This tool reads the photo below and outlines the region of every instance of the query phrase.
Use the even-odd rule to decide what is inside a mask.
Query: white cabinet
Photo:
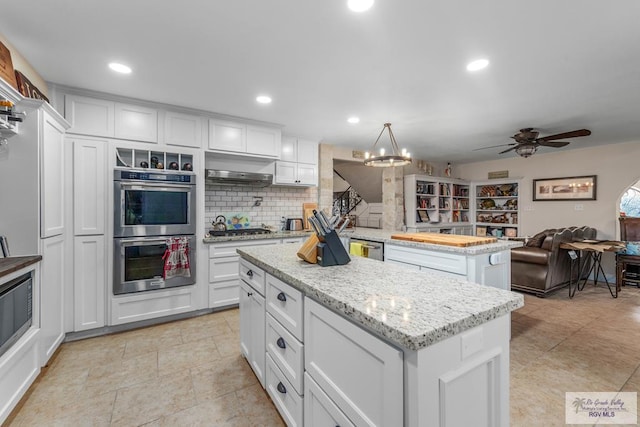
[[[80,134],[103,137],[114,137],[123,139],[150,142],[158,142],[158,113],[156,109],[81,96],[66,94],[65,99],[65,118],[71,123],[70,133]]]
[[[250,277],[246,276],[247,270],[239,270],[240,266],[240,257],[235,250],[242,247],[253,246],[271,245],[280,243],[280,239],[264,239],[266,240],[234,241],[209,244],[209,308],[215,308],[228,306],[238,304],[240,279],[241,275],[253,286],[259,286],[259,270],[254,277],[255,283],[252,282]],[[264,277],[262,277],[262,288],[258,289],[264,295]]]
[[[318,145],[316,142],[292,137],[282,137],[281,152],[280,160],[282,161],[314,164],[318,164]]]
[[[64,230],[64,172],[65,168],[64,159],[64,139],[65,127],[55,118],[44,110],[37,111],[40,116],[39,127],[41,154],[40,162],[41,168],[40,196],[41,210],[41,237],[45,238],[61,234]]]
[[[71,125],[68,132],[72,133],[89,135],[107,137],[114,137],[114,124],[115,106],[114,102],[75,95],[65,95],[65,111],[64,115],[66,119]]]
[[[185,147],[202,148],[203,119],[201,117],[170,111],[164,113],[164,143],[168,145],[175,145]]]
[[[304,312],[305,362],[306,372],[336,405],[355,425],[400,426],[404,425],[403,395],[403,352],[395,348],[312,300],[305,298]]]
[[[158,110],[134,105],[115,103],[114,112],[115,110],[115,137],[122,139],[150,142],[158,142]]]
[[[215,119],[209,119],[209,141],[208,146],[209,150],[224,152],[232,154],[247,155],[261,157],[278,158],[280,155],[281,139],[281,133],[279,129],[227,121],[222,121]]]
[[[105,230],[106,200],[107,191],[106,184],[106,167],[107,159],[106,152],[109,141],[94,139],[72,137],[67,139],[73,147],[73,191],[74,235],[91,235],[104,234]]]
[[[263,388],[265,387],[265,365],[266,361],[265,344],[265,297],[243,280],[240,281],[240,332],[241,350],[244,356],[247,360]],[[254,266],[254,270],[261,270]]]
[[[209,119],[209,140],[208,149],[216,151],[222,151],[240,153],[246,153],[246,125],[239,123]]]
[[[64,236],[60,235],[41,240],[42,265],[41,269],[40,304],[40,356],[41,366],[45,365],[62,342],[64,338],[63,300],[64,292],[65,262],[64,257],[65,241]]]
[[[329,426],[354,427],[354,425],[329,397],[322,390],[312,378],[307,374],[305,374],[304,382],[305,386],[304,395],[304,427],[324,427]]]
[[[289,137],[282,138],[282,148],[280,158],[276,163],[274,183],[284,185],[317,186],[318,165],[318,147],[316,142]]]
[[[106,263],[105,238],[102,234],[95,236],[79,236],[74,238],[74,272],[73,276],[74,284],[73,289],[74,295],[73,299],[74,305],[74,331],[81,331],[105,326],[106,288]]]
[[[246,148],[247,154],[253,154],[268,157],[278,158],[280,156],[281,144],[281,131],[278,129],[261,126],[247,125],[246,132]]]
[[[297,393],[279,368],[275,364],[270,354],[266,354],[266,359],[266,382],[265,387],[273,402],[284,420],[289,427],[303,427],[303,397]]]

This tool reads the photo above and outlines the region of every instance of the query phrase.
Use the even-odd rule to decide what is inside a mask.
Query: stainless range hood
[[[221,170],[207,169],[205,171],[205,183],[224,185],[244,185],[249,186],[264,187],[272,185],[273,181],[273,175],[271,174],[245,172],[227,171]]]

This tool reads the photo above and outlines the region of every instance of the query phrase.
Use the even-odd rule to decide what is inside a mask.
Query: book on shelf
[[[427,211],[417,211],[417,220],[420,222],[429,222],[430,219]]]

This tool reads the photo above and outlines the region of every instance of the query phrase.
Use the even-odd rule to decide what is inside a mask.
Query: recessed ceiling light
[[[487,59],[479,59],[469,63],[467,66],[467,70],[471,72],[477,71],[481,70],[485,68],[489,65],[489,60]]]
[[[348,5],[349,9],[355,12],[363,12],[371,8],[374,2],[374,0],[348,0]]]
[[[125,74],[129,74],[133,71],[132,70],[129,66],[119,63],[113,62],[108,64],[109,68],[114,71],[120,73]]]
[[[256,101],[259,103],[264,104],[268,104],[272,102],[272,101],[271,97],[265,95],[261,95],[256,97]]]
[[[360,119],[357,117],[351,117],[347,119],[348,123],[355,124],[359,123]]]

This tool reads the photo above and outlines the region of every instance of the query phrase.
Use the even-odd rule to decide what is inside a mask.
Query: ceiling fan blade
[[[518,145],[515,143],[510,143],[506,144],[502,144],[491,146],[478,148],[471,151],[476,151],[493,148],[505,146],[507,146]]]
[[[569,141],[538,141],[538,145],[558,148],[563,147],[569,144],[571,142]]]
[[[516,146],[510,148],[499,153],[499,154],[503,154],[516,149],[517,148],[517,144]]]
[[[560,139],[587,136],[591,134],[591,131],[586,129],[582,129],[563,133],[544,137],[537,139],[538,142],[549,141]]]

